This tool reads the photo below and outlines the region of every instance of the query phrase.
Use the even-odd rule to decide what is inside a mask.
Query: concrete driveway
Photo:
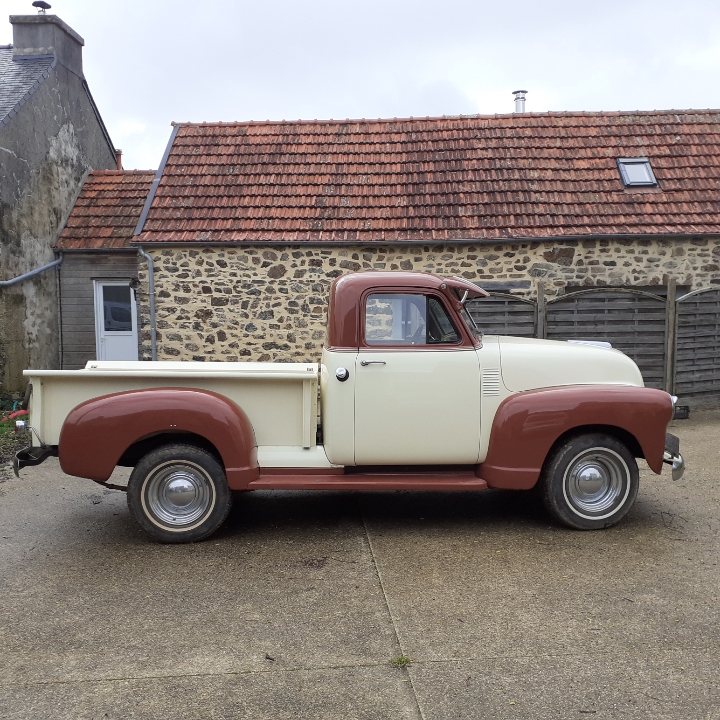
[[[55,460],[0,483],[0,718],[105,719],[128,718],[366,718],[454,720],[484,718],[669,718],[685,720],[720,717],[720,623],[718,617],[720,526],[720,413],[705,413],[675,424],[690,468],[681,482],[643,472],[638,503],[620,527],[590,534],[553,526],[530,494],[497,491],[477,494],[369,493],[257,493],[240,496],[225,528],[208,542],[185,546],[164,546],[148,541],[128,514],[124,494],[62,475]],[[390,665],[401,654],[413,660],[403,668]]]

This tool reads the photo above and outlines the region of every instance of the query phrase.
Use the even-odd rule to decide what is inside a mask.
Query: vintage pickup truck
[[[127,486],[128,506],[143,528],[166,543],[196,541],[213,534],[228,516],[234,491],[265,489],[389,490],[393,489],[481,491],[490,488],[529,490],[537,485],[547,508],[558,521],[577,529],[600,529],[617,523],[632,507],[638,491],[638,457],[658,474],[666,461],[677,478],[684,467],[677,438],[666,433],[675,400],[664,391],[644,387],[640,371],[632,360],[617,350],[585,344],[482,335],[464,306],[468,300],[486,297],[487,293],[463,279],[405,272],[360,272],[335,279],[329,299],[327,338],[320,363],[89,362],[83,371],[28,370],[29,421],[17,428],[30,434],[32,444],[15,458],[15,472],[57,454],[63,472],[107,485],[116,466],[134,467]]]

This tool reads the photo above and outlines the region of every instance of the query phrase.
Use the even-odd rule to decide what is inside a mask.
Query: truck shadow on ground
[[[315,533],[341,527],[353,527],[362,532],[384,529],[398,534],[427,531],[491,532],[517,535],[552,532],[568,538],[596,534],[579,532],[559,525],[546,513],[539,495],[532,491],[489,490],[481,493],[398,491],[379,492],[327,491],[258,491],[236,494],[232,510],[225,524],[209,539],[217,541],[281,535],[289,539],[307,539]],[[82,540],[102,543],[156,543],[145,535],[128,511],[123,492],[89,489],[81,494],[81,505],[65,507],[69,513],[60,524],[73,545]],[[673,508],[664,506],[660,499],[641,495],[628,516],[610,531],[630,532],[634,537],[680,530],[677,522],[671,522]]]
[[[375,492],[283,491],[239,493],[226,523],[216,536],[231,537],[240,533],[251,533],[272,526],[276,531],[297,529],[303,531],[346,523],[391,527],[399,531],[423,528],[498,530],[556,530],[574,537],[579,532],[556,524],[545,510],[538,493],[531,491],[490,490],[481,493],[463,492],[426,492],[404,491]],[[658,509],[639,503],[617,527],[631,527],[636,531],[647,531],[653,526],[662,524]]]
[[[317,526],[352,520],[361,524],[363,520],[398,525],[422,523],[461,524],[531,523],[545,526],[552,523],[535,494],[500,491],[490,491],[482,493],[440,492],[390,491],[386,492],[322,491],[257,491],[250,493],[239,493],[235,498],[233,508],[225,525],[225,532],[232,533],[243,528],[259,528],[267,524],[280,524]]]

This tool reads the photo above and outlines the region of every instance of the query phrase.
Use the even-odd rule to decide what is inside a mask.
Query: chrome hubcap
[[[566,499],[574,512],[582,517],[594,519],[602,519],[611,515],[623,504],[629,492],[629,470],[622,457],[610,449],[602,448],[593,448],[578,455],[569,466],[565,474],[564,483],[564,491]]]
[[[189,462],[170,462],[155,468],[146,479],[143,494],[143,503],[155,523],[170,528],[181,528],[186,530],[204,520],[213,507],[215,497],[214,488],[208,475],[201,467]]]

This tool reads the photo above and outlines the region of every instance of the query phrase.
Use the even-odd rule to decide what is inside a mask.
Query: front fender
[[[153,388],[112,394],[92,399],[75,407],[65,419],[59,439],[59,461],[64,473],[101,482],[107,481],[124,452],[137,441],[163,433],[181,434],[192,433],[205,439],[216,448],[224,464],[229,486],[234,489],[242,489],[259,475],[254,431],[244,411],[235,403],[223,396],[206,390],[187,388]]]
[[[662,467],[666,428],[672,417],[672,402],[669,394],[656,389],[628,386],[587,385],[558,387],[522,392],[507,397],[497,410],[492,427],[487,458],[477,469],[477,475],[486,481],[491,488],[531,489],[538,480],[545,460],[556,441],[567,432],[586,426],[602,426],[619,429],[633,436],[639,445],[648,464],[654,472],[660,473]]]

